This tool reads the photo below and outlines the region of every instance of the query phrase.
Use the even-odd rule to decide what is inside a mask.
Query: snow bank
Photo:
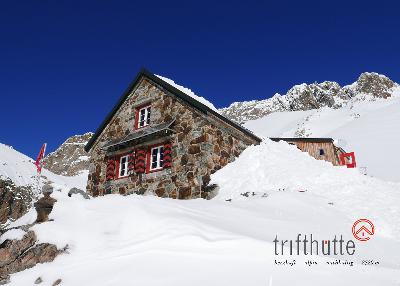
[[[305,152],[301,152],[294,146],[281,141],[277,143],[266,138],[260,145],[247,148],[238,159],[211,176],[211,183],[219,184],[220,190],[217,199],[241,199],[246,198],[242,193],[253,192],[260,196],[264,196],[281,191],[296,192],[307,192],[324,197],[344,211],[350,219],[354,221],[362,217],[367,217],[380,224],[380,235],[400,239],[400,184],[390,183],[360,174],[358,170],[335,166],[328,162],[314,159]]]
[[[40,242],[51,242],[60,247],[68,246],[68,254],[61,255],[52,263],[41,264],[11,277],[11,285],[30,285],[38,276],[42,277],[44,285],[51,285],[56,279],[61,278],[63,285],[195,285],[265,285],[272,279],[274,285],[346,285],[350,282],[358,281],[364,285],[396,285],[400,272],[396,253],[400,248],[398,242],[377,236],[365,250],[361,246],[358,256],[351,258],[359,263],[363,258],[380,259],[380,267],[371,266],[368,271],[362,266],[347,267],[341,266],[332,268],[322,264],[334,258],[312,257],[322,265],[313,269],[303,263],[311,257],[302,256],[277,258],[296,259],[298,265],[294,269],[275,265],[274,245],[272,241],[278,233],[279,237],[294,238],[297,233],[314,233],[324,238],[331,237],[336,233],[343,233],[346,239],[351,239],[351,222],[334,206],[329,206],[326,199],[304,193],[281,192],[272,194],[268,197],[228,202],[217,200],[206,201],[201,199],[186,201],[134,195],[128,196],[110,195],[86,201],[78,196],[70,198],[63,192],[53,194],[58,200],[50,217],[55,221],[39,224],[34,227]]]
[[[6,240],[14,240],[12,239],[18,240],[22,239],[26,232],[20,229],[10,229],[12,230],[8,230],[8,231],[1,235],[0,240],[0,244],[1,244]]]
[[[191,90],[183,86],[177,84],[172,80],[168,78],[160,76],[161,75],[155,75],[159,78],[176,88],[182,92],[189,96],[208,107],[214,111],[218,113],[220,113],[219,112],[215,106],[209,101],[203,97],[197,95]]]

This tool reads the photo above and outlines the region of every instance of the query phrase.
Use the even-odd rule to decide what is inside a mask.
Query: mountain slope
[[[315,110],[288,112],[276,112],[256,120],[248,121],[245,126],[260,136],[269,137],[330,137],[336,139],[336,144],[348,151],[355,151],[358,167],[366,167],[367,174],[391,181],[400,181],[400,172],[398,172],[398,163],[400,159],[400,154],[397,150],[400,134],[398,127],[400,123],[400,88],[389,98],[385,99],[377,99],[373,101],[354,101],[339,109],[323,108]]]
[[[84,149],[84,147],[94,133],[89,132],[82,135],[74,135],[69,138],[53,152],[47,155],[44,161],[45,167],[53,173],[65,176],[73,176],[77,175],[83,171],[88,170],[89,164],[89,159],[88,155]]]
[[[371,100],[379,98],[388,98],[398,89],[399,85],[391,80],[386,76],[375,73],[362,73],[359,77],[357,81],[350,85],[342,87],[337,83],[330,81],[325,81],[321,83],[303,84],[297,85],[293,87],[284,95],[276,94],[272,97],[264,100],[257,100],[232,103],[229,107],[220,109],[220,113],[235,121],[241,123],[251,120],[257,119],[273,112],[284,111],[296,111],[316,109],[324,107],[339,108],[346,106],[349,102]]]
[[[33,186],[35,189],[37,185],[37,176],[36,167],[34,164],[34,160],[23,154],[17,151],[11,147],[0,143],[0,178],[5,179],[9,178],[16,186]],[[84,172],[77,176],[68,177],[55,174],[44,168],[42,170],[42,174],[40,184],[42,185],[46,182],[54,182],[55,186],[61,188],[74,186],[85,190],[86,184],[87,172]]]
[[[73,187],[76,187],[85,190],[86,186],[87,171],[82,172],[78,175],[73,177],[68,177],[55,174],[46,169],[42,169],[42,173],[39,180],[37,175],[36,168],[32,159],[25,155],[15,150],[11,147],[0,143],[0,229],[10,221],[17,219],[26,213],[41,194],[41,188],[45,183],[50,183],[57,189],[62,189],[66,191]]]

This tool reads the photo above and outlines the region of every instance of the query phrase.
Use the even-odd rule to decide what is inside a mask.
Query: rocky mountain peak
[[[331,107],[335,105],[335,97],[338,95],[341,88],[339,84],[335,82],[329,81],[325,81],[321,83],[316,82],[311,84],[306,84],[296,85],[287,92],[285,96],[289,102],[289,110],[304,110],[315,109],[319,108],[323,106],[327,106]]]
[[[84,149],[84,147],[93,134],[91,131],[82,135],[75,135],[69,138],[55,151],[49,154],[44,160],[45,168],[56,174],[67,176],[74,176],[78,174],[83,171],[88,169],[89,161],[88,155]]]
[[[377,73],[369,72],[365,72],[361,74],[356,82],[355,88],[356,92],[361,93],[370,94],[376,97],[382,98],[386,98],[391,96],[391,89],[397,85],[397,84],[386,76]]]
[[[285,95],[276,94],[270,98],[262,100],[256,100],[241,102],[235,102],[228,107],[220,109],[221,114],[241,124],[247,121],[260,118],[272,112],[285,111],[296,111],[316,109],[324,107],[337,108],[343,107],[350,102],[356,100],[373,100],[376,98],[387,98],[392,95],[394,88],[399,87],[399,85],[387,77],[377,73],[365,72],[360,75],[356,82],[350,85],[342,87],[336,82],[332,81],[325,81],[320,83],[302,84],[296,85],[289,89]]]

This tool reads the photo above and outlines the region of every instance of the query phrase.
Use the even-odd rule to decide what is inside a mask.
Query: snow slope
[[[276,112],[259,119],[247,122],[244,126],[261,136],[270,137],[330,137],[336,139],[338,144],[346,150],[355,152],[358,166],[367,168],[368,175],[392,181],[400,181],[399,163],[400,159],[400,154],[397,150],[400,138],[400,89],[389,99],[377,99],[373,101],[355,101],[340,109],[324,108],[306,111]]]
[[[5,145],[0,143],[0,178],[10,178],[17,186],[36,185],[37,183],[37,176],[36,167],[34,164],[34,160],[23,154],[15,150],[11,146]],[[76,187],[85,190],[86,186],[87,171],[83,172],[76,176],[72,177],[68,177],[57,175],[45,169],[42,170],[41,184],[47,181],[54,182],[57,187]]]
[[[30,285],[40,276],[46,286],[61,278],[64,285],[219,285],[400,285],[400,263],[398,256],[400,249],[400,199],[399,184],[385,182],[361,175],[355,170],[332,166],[326,162],[316,160],[289,145],[266,140],[261,145],[250,147],[234,162],[214,174],[211,180],[220,186],[220,194],[211,201],[199,199],[186,201],[160,198],[151,196],[131,196],[109,195],[85,201],[80,195],[68,197],[65,189],[54,193],[54,197],[58,200],[50,217],[53,221],[33,226],[40,242],[51,242],[61,248],[68,245],[68,254],[61,255],[52,263],[41,264],[31,269],[12,275],[10,285]],[[352,224],[360,217],[367,217],[375,223],[376,233],[369,242],[363,243],[356,241],[356,252],[354,256],[276,255],[273,241],[276,237],[295,240],[298,234],[313,234],[318,240],[333,239],[335,235],[342,235],[345,240],[354,239],[351,233]],[[32,211],[12,225],[33,221],[36,215]],[[295,260],[297,265],[276,265],[275,261]],[[379,265],[362,265],[362,259],[378,261]],[[354,262],[353,266],[343,264],[327,265],[338,260],[342,262]],[[310,266],[305,263],[310,259],[319,264]]]

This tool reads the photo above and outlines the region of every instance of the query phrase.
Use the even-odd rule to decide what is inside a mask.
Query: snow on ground
[[[22,239],[26,232],[20,229],[11,229],[1,235],[0,240],[0,244],[1,244],[6,240],[11,240],[15,239],[18,240]]]
[[[394,97],[389,99],[378,99],[374,101],[356,101],[341,109],[324,108],[315,110],[290,112],[278,112],[270,114],[260,119],[247,122],[245,126],[260,136],[271,137],[330,137],[338,140],[338,144],[347,151],[355,151],[358,167],[366,167],[369,175],[387,180],[400,182],[400,175],[398,163],[400,159],[400,152],[396,152],[400,136],[400,91],[399,94],[394,93]]]
[[[40,276],[43,280],[42,285],[50,285],[60,277],[63,285],[219,285],[400,285],[400,261],[397,256],[400,251],[399,213],[400,199],[399,184],[389,183],[361,175],[355,170],[332,166],[326,162],[316,160],[283,142],[277,143],[266,140],[261,145],[248,148],[238,159],[213,175],[211,180],[220,185],[220,192],[215,199],[208,201],[200,199],[186,201],[134,195],[126,196],[112,195],[86,200],[78,195],[68,197],[65,190],[55,192],[53,196],[58,200],[50,217],[55,220],[33,226],[40,242],[53,242],[60,248],[69,245],[68,254],[59,255],[53,263],[40,264],[31,269],[12,275],[10,285],[30,285]],[[295,240],[298,234],[313,234],[314,239],[324,240],[343,235],[344,240],[355,240],[355,255],[324,256],[308,255],[275,255],[274,239]],[[376,234],[367,242],[358,242],[352,237],[351,228],[355,220],[365,216],[375,222]],[[34,213],[30,212],[19,220],[25,222],[34,221]],[[378,261],[379,265],[362,265],[362,259]],[[294,266],[275,264],[287,260],[291,262],[296,261]],[[309,260],[319,264],[309,266],[305,263]],[[343,262],[354,262],[351,267]],[[328,265],[339,260],[340,264]],[[248,192],[248,197],[239,195]]]
[[[11,285],[30,285],[39,275],[44,280],[43,285],[49,285],[60,277],[65,285],[267,285],[272,278],[273,285],[290,285],[349,285],[356,281],[363,285],[399,285],[400,277],[397,255],[399,248],[398,242],[377,236],[365,246],[358,242],[356,258],[345,256],[339,259],[356,261],[357,265],[352,267],[344,265],[329,266],[324,263],[335,258],[302,256],[275,256],[273,240],[277,234],[284,239],[296,239],[296,233],[313,233],[323,239],[342,233],[346,239],[351,239],[351,224],[344,215],[334,207],[329,207],[325,199],[307,194],[281,192],[267,198],[229,202],[218,200],[209,201],[201,200],[182,201],[152,197],[111,195],[86,201],[79,197],[68,198],[63,192],[54,195],[59,200],[51,216],[55,221],[33,227],[41,242],[54,242],[60,247],[69,246],[69,254],[60,255],[54,262],[42,264],[12,276]],[[359,265],[362,258],[375,259],[381,263],[380,267]],[[296,267],[274,265],[276,258],[280,261],[296,259]],[[304,264],[309,258],[321,264],[311,267]]]
[[[247,148],[238,159],[212,176],[212,183],[216,183],[221,187],[217,199],[241,199],[245,191],[254,192],[258,195],[274,193],[278,190],[283,190],[287,192],[305,192],[326,198],[336,206],[346,213],[350,220],[354,221],[362,217],[367,217],[379,224],[380,228],[379,232],[381,236],[400,240],[400,183],[387,182],[360,174],[357,169],[349,169],[343,166],[333,166],[327,161],[317,160],[293,146],[281,141],[276,143],[266,138],[260,145]]]
[[[215,106],[209,101],[203,97],[197,95],[191,90],[190,89],[183,86],[179,85],[172,80],[168,78],[158,75],[156,75],[157,77],[171,85],[182,92],[196,100],[208,107],[214,111],[218,113],[220,113],[219,112]]]

